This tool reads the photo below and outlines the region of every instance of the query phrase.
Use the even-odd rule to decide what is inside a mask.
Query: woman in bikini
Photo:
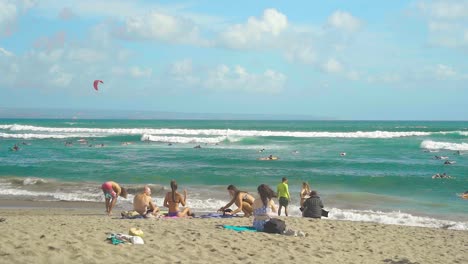
[[[168,216],[171,217],[177,216],[178,217],[194,216],[194,215],[188,207],[186,207],[179,211],[179,202],[182,206],[186,206],[186,201],[187,193],[185,189],[184,192],[183,196],[179,193],[177,191],[178,186],[175,180],[172,180],[170,184],[171,185],[171,189],[172,191],[167,193],[164,200],[164,206],[168,208]]]
[[[232,215],[236,214],[242,211],[243,212],[245,217],[247,217],[251,216],[253,211],[252,206],[252,205],[254,201],[255,200],[253,196],[246,192],[238,190],[234,185],[228,185],[227,189],[232,198],[230,202],[224,206],[219,209],[219,211],[225,212],[225,213],[225,214]],[[233,204],[235,204],[238,208],[235,210],[230,212],[226,212],[224,211],[228,208]]]
[[[253,216],[254,214],[253,227],[258,231],[264,231],[264,227],[265,223],[275,216],[277,211],[275,203],[272,199],[278,196],[276,194],[267,184],[260,184],[257,189],[260,198],[255,200],[253,206]]]
[[[302,184],[302,188],[300,194],[300,208],[303,208],[303,205],[304,201],[310,197],[309,195],[311,190],[309,184],[307,182],[303,182]]]

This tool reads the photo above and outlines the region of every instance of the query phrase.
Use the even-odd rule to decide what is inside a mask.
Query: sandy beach
[[[251,224],[251,219],[243,218],[219,219],[172,219],[168,218],[156,219],[122,219],[117,215],[109,217],[104,215],[101,209],[68,208],[9,208],[3,207],[0,211],[0,218],[5,219],[0,224],[0,231],[2,235],[0,246],[0,258],[2,263],[107,263],[111,261],[115,263],[237,263],[297,263],[305,261],[311,263],[468,263],[468,232],[464,231],[378,224],[346,221],[318,220],[290,217],[285,219],[288,228],[308,233],[306,237],[298,237],[252,232],[239,232],[223,229],[222,225],[246,226]],[[132,226],[144,231],[144,245],[113,245],[106,241],[107,233],[127,233]]]

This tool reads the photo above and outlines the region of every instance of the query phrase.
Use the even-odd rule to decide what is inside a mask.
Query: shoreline
[[[393,226],[422,227],[423,228],[450,229],[464,231],[468,231],[468,221],[460,220],[457,221],[437,218],[431,216],[409,215],[404,215],[395,219],[391,222],[381,222],[377,220],[380,218],[386,218],[388,215],[397,212],[386,212],[376,211],[371,214],[357,213],[355,215],[360,215],[363,219],[353,219],[353,215],[347,215],[351,219],[343,218],[344,211],[338,213],[336,209],[324,208],[330,211],[331,216],[327,218],[321,218],[330,221],[338,221],[377,224]],[[101,215],[105,216],[105,209],[104,202],[74,201],[36,201],[26,200],[0,199],[0,212],[6,210],[33,210],[37,211],[46,210],[65,210],[74,211],[79,210],[92,212],[97,215]],[[120,217],[120,212],[125,211],[132,210],[131,204],[118,202],[113,210],[113,217]],[[195,210],[196,215],[200,215],[214,213],[214,211],[200,210]],[[408,216],[419,219],[417,223],[408,223],[410,220]],[[291,214],[285,219],[294,218],[303,218],[299,215]],[[159,205],[160,209],[163,210],[167,209]],[[352,210],[346,214],[351,214]],[[405,214],[400,212],[398,214]],[[420,223],[426,223],[423,225]]]
[[[298,237],[252,232],[237,232],[220,228],[220,225],[233,225],[242,226],[251,225],[252,219],[244,218],[218,219],[170,219],[165,218],[147,219],[122,219],[116,216],[108,217],[94,208],[35,208],[31,210],[0,208],[0,217],[5,219],[0,225],[3,243],[0,243],[0,254],[6,263],[96,263],[133,261],[149,261],[156,263],[213,263],[217,262],[242,263],[294,263],[305,259],[318,263],[468,263],[468,232],[464,231],[379,224],[373,223],[291,217],[282,217],[288,228],[305,232],[307,237]],[[144,233],[145,245],[111,245],[106,240],[108,232],[127,233],[131,227],[140,228]]]

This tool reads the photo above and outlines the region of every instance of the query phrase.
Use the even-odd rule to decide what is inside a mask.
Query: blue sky
[[[123,0],[0,0],[0,106],[12,108],[44,108],[140,110],[194,113],[208,113],[309,115],[336,119],[423,120],[468,120],[468,1],[350,1],[159,1]],[[95,79],[103,80],[99,92],[93,89],[92,84]]]

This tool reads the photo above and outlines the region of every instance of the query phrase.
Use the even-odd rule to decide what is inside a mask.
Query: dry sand
[[[0,209],[0,217],[5,219],[0,225],[0,263],[242,263],[416,263],[468,263],[468,231],[462,231],[343,221],[319,220],[300,218],[285,218],[288,228],[305,231],[308,237],[295,237],[252,232],[237,232],[220,228],[219,225],[250,225],[252,219],[243,218],[221,219],[137,219],[131,220],[105,216],[101,210],[95,209],[37,208],[7,209]],[[132,227],[143,229],[145,245],[112,245],[106,239],[108,232],[125,233]]]

